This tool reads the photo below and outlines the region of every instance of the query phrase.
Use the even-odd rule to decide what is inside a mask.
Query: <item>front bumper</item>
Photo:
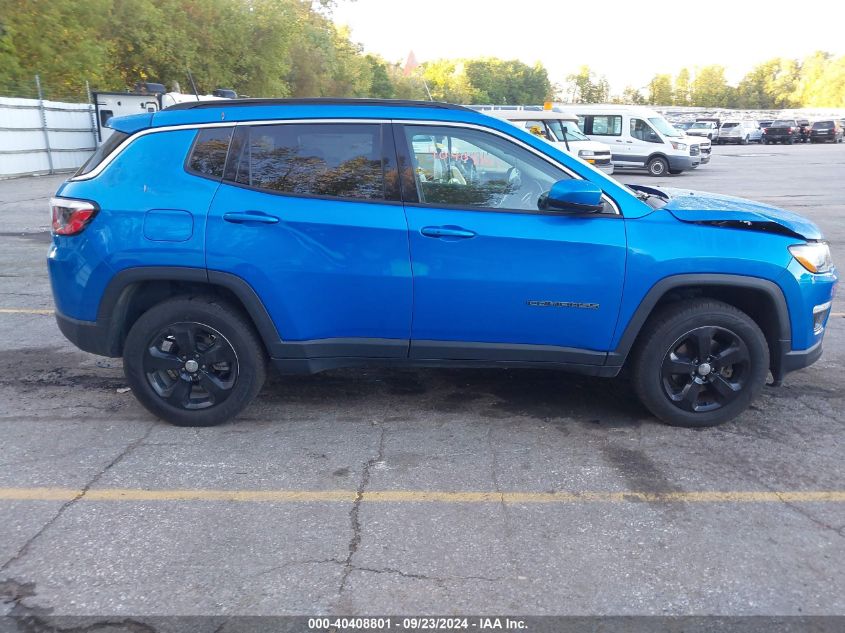
[[[701,157],[699,156],[691,157],[693,156],[676,156],[668,155],[667,159],[671,170],[687,171],[696,167],[701,163]]]

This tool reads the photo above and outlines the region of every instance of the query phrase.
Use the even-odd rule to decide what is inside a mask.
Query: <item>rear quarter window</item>
[[[232,126],[223,128],[206,128],[199,131],[189,154],[186,164],[188,171],[204,177],[215,179],[222,179],[227,155],[233,130]]]
[[[92,155],[79,169],[74,175],[74,177],[81,176],[90,173],[110,155],[114,152],[121,143],[130,136],[127,134],[116,130],[111,133],[108,139],[99,146]]]

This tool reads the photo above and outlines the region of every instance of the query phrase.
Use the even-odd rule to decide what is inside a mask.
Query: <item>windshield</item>
[[[772,126],[777,128],[782,127],[792,127],[796,126],[795,120],[775,120]]]
[[[567,141],[585,141],[589,140],[587,136],[582,133],[579,128],[577,122],[568,120],[546,120],[545,122],[558,142],[563,142],[565,136]],[[564,128],[566,129],[565,135]]]
[[[662,117],[652,117],[648,119],[649,123],[663,135],[667,137],[673,137],[678,138],[683,137],[684,134],[670,124]]]
[[[711,126],[711,124],[706,122],[697,122],[692,125],[690,129],[709,129]]]
[[[736,122],[731,122],[729,123],[725,123],[722,125],[722,129],[730,129],[738,126],[740,124]]]
[[[831,129],[835,127],[833,121],[821,121],[813,123],[813,129]]]

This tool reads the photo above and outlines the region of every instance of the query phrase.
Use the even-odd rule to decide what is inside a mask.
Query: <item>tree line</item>
[[[404,62],[390,62],[376,55],[365,54],[361,46],[351,40],[348,30],[336,26],[331,18],[332,0],[80,0],[0,0],[0,95],[17,85],[31,85],[33,74],[39,74],[47,96],[79,94],[86,81],[93,90],[126,90],[139,81],[162,83],[170,90],[177,81],[184,93],[192,91],[187,74],[189,70],[202,94],[219,87],[234,89],[241,95],[257,97],[290,97],[323,96],[425,99],[430,98],[463,103],[539,103],[554,95],[545,67],[498,59],[440,60],[408,68]]]
[[[567,78],[568,86],[562,97],[568,100],[595,103],[612,102],[616,103],[688,106],[740,109],[778,109],[808,107],[821,107],[838,108],[845,107],[845,56],[836,57],[820,50],[802,60],[775,58],[754,66],[736,86],[729,85],[725,75],[725,68],[720,65],[707,65],[692,72],[685,67],[676,74],[656,74],[644,88],[626,87],[622,94],[612,95],[606,79],[585,66]]]

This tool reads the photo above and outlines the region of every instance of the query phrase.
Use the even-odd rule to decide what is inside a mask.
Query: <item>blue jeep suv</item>
[[[177,425],[221,424],[242,411],[261,389],[268,361],[282,372],[310,373],[351,366],[539,367],[613,378],[626,366],[643,404],[665,423],[708,427],[738,416],[760,392],[771,372],[774,381],[819,359],[837,276],[818,227],[798,215],[746,200],[679,190],[623,185],[532,134],[475,111],[442,103],[339,99],[247,100],[186,103],[158,112],[112,119],[112,135],[80,170],[60,187],[52,204],[53,237],[48,260],[59,328],[81,350],[124,359],[125,375],[139,401],[154,414]]]

